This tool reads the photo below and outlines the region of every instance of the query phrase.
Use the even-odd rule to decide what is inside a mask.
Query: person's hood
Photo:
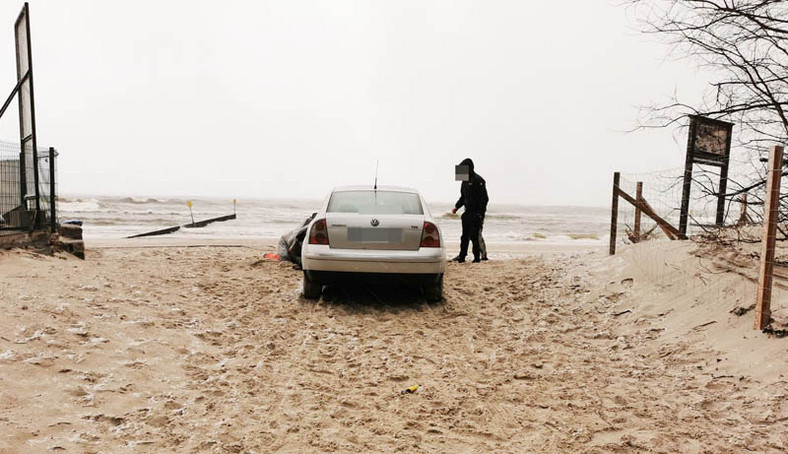
[[[469,172],[470,176],[475,174],[474,169],[474,165],[473,161],[469,158],[465,158],[460,164],[461,165],[467,165],[469,168]]]

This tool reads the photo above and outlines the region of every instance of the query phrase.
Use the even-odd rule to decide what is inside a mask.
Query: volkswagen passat
[[[322,286],[339,282],[397,280],[422,287],[427,301],[439,301],[442,297],[443,277],[445,266],[445,255],[441,233],[431,216],[423,197],[414,188],[354,186],[334,188],[309,226],[302,250],[303,294],[307,299],[318,299],[322,292]]]

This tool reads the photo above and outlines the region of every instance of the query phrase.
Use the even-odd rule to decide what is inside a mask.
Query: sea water
[[[237,213],[237,219],[214,223],[202,228],[182,229],[173,235],[195,238],[219,238],[274,239],[301,225],[305,219],[320,208],[322,200],[272,199],[238,199],[235,207],[232,199],[201,199],[79,196],[75,197],[60,197],[58,203],[59,221],[82,220],[85,239],[103,239],[120,238],[151,231],[191,223],[192,218],[196,221]],[[531,242],[576,244],[583,243],[604,244],[608,236],[610,214],[609,207],[558,207],[503,205],[489,204],[485,220],[483,234],[486,241],[492,243],[518,243]],[[446,241],[453,242],[459,241],[461,230],[460,216],[451,214],[452,202],[430,204],[429,209],[440,228]],[[186,202],[192,201],[191,213]]]

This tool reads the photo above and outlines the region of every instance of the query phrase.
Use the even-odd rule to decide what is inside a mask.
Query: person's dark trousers
[[[480,260],[479,233],[482,219],[480,215],[473,213],[465,212],[462,216],[462,231],[459,257],[464,258],[467,256],[469,241],[472,243],[472,251],[474,256],[474,260]]]
[[[484,218],[482,217],[480,221],[479,234],[478,239],[479,237],[479,242],[480,256],[481,260],[488,260],[486,245],[483,236],[483,232]]]

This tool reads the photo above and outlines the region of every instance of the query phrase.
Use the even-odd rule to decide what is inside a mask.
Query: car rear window
[[[327,212],[332,213],[384,214],[395,214],[418,215],[424,214],[420,198],[417,194],[404,192],[380,191],[344,191],[333,193],[328,205]]]

